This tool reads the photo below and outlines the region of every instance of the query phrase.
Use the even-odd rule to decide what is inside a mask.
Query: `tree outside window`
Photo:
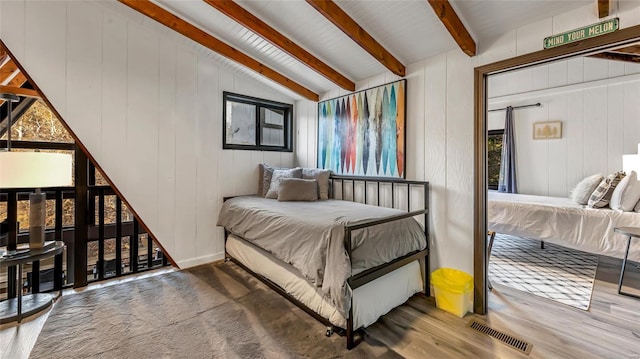
[[[487,144],[488,160],[488,188],[490,189],[497,190],[499,181],[503,139],[504,129],[492,130],[488,131],[488,140]]]

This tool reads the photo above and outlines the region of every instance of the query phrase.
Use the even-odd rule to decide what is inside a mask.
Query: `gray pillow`
[[[280,181],[278,192],[278,201],[314,201],[318,200],[318,182],[314,179],[283,178]]]
[[[258,188],[257,195],[263,197],[264,197],[264,192],[263,194],[264,188],[264,177],[265,165],[263,164],[259,164],[258,172],[259,174],[258,184]]]
[[[323,200],[327,200],[329,197],[329,184],[330,170],[319,169],[313,168],[303,168],[302,177],[304,179],[314,179],[317,181],[318,191],[318,195],[319,199]]]
[[[271,179],[272,179],[273,171],[277,169],[286,169],[284,168],[272,167],[266,164],[259,164],[259,171],[258,196],[265,197],[270,187]]]
[[[300,179],[302,176],[302,168],[295,168],[293,169],[277,169],[273,170],[273,173],[271,179],[270,185],[267,192],[265,197],[268,198],[274,199],[278,198],[278,193],[279,185],[281,180],[287,178],[296,178]]]

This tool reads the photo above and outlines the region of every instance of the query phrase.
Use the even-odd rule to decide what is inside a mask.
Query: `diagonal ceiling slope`
[[[426,0],[431,6],[451,35],[465,53],[470,56],[476,56],[476,43],[450,4],[448,0]]]
[[[319,96],[314,92],[265,65],[259,61],[245,54],[190,23],[148,0],[118,0],[122,3],[162,24],[210,49],[251,69],[303,96],[313,101],[317,101]]]
[[[240,6],[232,0],[203,0],[208,4],[268,41],[272,44],[317,72],[344,89],[351,91],[355,91],[355,84],[345,76],[341,74],[294,42]]]
[[[351,81],[357,82],[390,71],[380,63],[304,0],[234,0],[237,5],[251,14],[285,38],[301,47],[312,56]],[[335,4],[402,64],[407,65],[456,48],[456,43],[426,0],[333,0]],[[223,14],[202,0],[151,0],[159,5],[237,49],[312,91],[319,93],[334,90],[338,85],[349,90],[350,86],[339,85],[306,65],[299,59],[286,52],[266,39],[262,29],[251,30]],[[449,0],[452,8],[479,48],[484,48],[508,31],[590,4],[597,11],[597,0],[570,0],[562,1],[540,0]],[[472,47],[463,47],[463,51],[473,54]]]
[[[389,71],[304,1],[284,1],[276,0],[255,1],[237,0],[239,5],[257,17],[325,63],[352,80],[358,81]],[[338,5],[397,58],[402,62],[411,62],[455,48],[456,45],[426,2],[422,0],[404,1],[338,1]],[[183,1],[153,0],[160,5],[249,55],[315,91],[322,92],[334,89],[336,85],[256,34],[212,8],[203,1]],[[420,33],[434,34],[432,42],[415,41]],[[375,14],[386,14],[382,17]]]
[[[393,73],[399,76],[405,76],[405,66],[377,41],[375,39],[332,0],[307,0],[307,3],[315,9],[338,28],[342,31],[356,43]]]
[[[336,87],[333,83],[318,73],[308,68],[297,60],[262,38],[215,9],[203,1],[174,1],[160,0],[155,2],[183,19],[187,20],[193,25],[211,34],[249,56],[259,60],[267,66],[297,82],[315,92],[321,92]],[[333,67],[338,71],[344,73],[340,68]],[[269,23],[269,21],[259,16],[264,21]],[[279,27],[273,27],[280,31]],[[319,60],[325,60],[321,56]]]
[[[527,24],[533,23],[587,5],[593,5],[595,10],[596,6],[596,0],[565,0],[561,1],[541,0],[513,0],[509,1],[491,0],[479,0],[475,1],[461,0],[450,0],[452,6],[480,46],[486,41],[492,41],[507,32]]]

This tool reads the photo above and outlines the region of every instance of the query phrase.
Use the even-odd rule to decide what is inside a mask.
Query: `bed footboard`
[[[429,183],[425,181],[409,181],[401,179],[331,176],[331,182],[330,186],[332,198],[360,202],[371,205],[384,206],[401,209],[406,209],[407,213],[345,226],[344,246],[350,259],[352,252],[352,231],[413,217],[422,216],[426,241],[425,249],[409,253],[392,261],[364,271],[352,276],[348,280],[349,287],[353,290],[401,267],[416,260],[420,261],[424,284],[424,292],[428,297],[430,293],[429,270],[429,223],[428,219],[429,205]],[[347,349],[353,349],[362,339],[362,335],[356,336],[357,328],[353,328],[353,297],[352,300],[346,327]],[[412,211],[412,200],[417,197],[411,195],[416,188],[418,192],[418,197],[424,202],[421,209]],[[374,190],[375,202],[370,201],[372,188]],[[390,201],[382,202],[383,197]],[[336,196],[339,192],[340,196]]]

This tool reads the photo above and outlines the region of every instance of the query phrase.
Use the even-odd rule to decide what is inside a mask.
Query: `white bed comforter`
[[[489,191],[488,202],[488,230],[543,241],[588,252],[622,258],[626,249],[627,237],[612,231],[616,227],[640,227],[640,213],[615,211],[610,209],[594,209],[575,204],[568,198],[549,197],[517,194],[511,194]],[[629,255],[629,259],[640,262],[640,240],[632,239]]]

